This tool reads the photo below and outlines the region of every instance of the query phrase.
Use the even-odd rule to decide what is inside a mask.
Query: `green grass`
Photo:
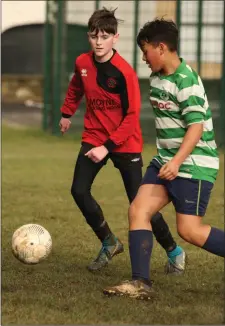
[[[101,291],[104,286],[111,285],[130,277],[130,267],[127,242],[127,213],[128,203],[118,171],[110,163],[100,172],[93,187],[93,193],[101,205],[112,228],[125,244],[125,254],[114,259],[107,269],[96,275],[89,273],[86,269],[86,265],[98,252],[100,244],[84,221],[70,194],[70,188],[74,165],[80,144],[70,135],[59,138],[34,130],[15,129],[3,126],[2,131],[2,324],[201,324],[221,324],[224,319],[224,283],[223,274],[224,260],[185,243],[176,234],[174,209],[170,205],[163,211],[176,239],[185,249],[189,256],[189,263],[186,275],[179,277],[164,276],[163,267],[166,260],[165,252],[154,241],[152,264],[152,276],[157,294],[157,299],[152,302],[143,302],[122,298],[105,298]],[[11,255],[11,237],[16,228],[27,223],[39,223],[48,229],[53,239],[53,251],[47,260],[37,266],[25,266]],[[223,229],[224,203],[224,181],[223,158],[221,154],[221,170],[212,195],[205,221]],[[154,152],[154,146],[146,145],[144,152],[145,167]]]

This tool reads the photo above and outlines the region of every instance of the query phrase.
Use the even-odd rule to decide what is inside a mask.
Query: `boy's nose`
[[[97,45],[101,45],[101,39],[99,38],[97,38]]]

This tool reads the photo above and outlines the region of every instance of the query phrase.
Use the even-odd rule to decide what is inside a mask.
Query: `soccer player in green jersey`
[[[105,289],[104,293],[108,295],[123,295],[143,299],[151,299],[153,293],[149,273],[150,261],[153,243],[152,229],[149,222],[154,214],[165,206],[172,202],[176,211],[177,229],[180,236],[188,242],[218,256],[225,257],[225,232],[203,223],[202,218],[205,214],[213,185],[216,179],[219,167],[219,159],[214,136],[211,112],[201,79],[198,75],[183,59],[179,58],[177,51],[179,33],[174,22],[161,19],[157,19],[145,24],[137,36],[137,42],[143,53],[143,59],[152,71],[150,78],[150,99],[155,115],[157,154],[150,162],[138,192],[129,209],[129,244],[132,272],[132,280]]]

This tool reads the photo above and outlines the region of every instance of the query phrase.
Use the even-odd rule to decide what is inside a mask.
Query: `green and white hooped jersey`
[[[201,79],[195,71],[181,58],[181,63],[173,75],[163,76],[157,73],[152,73],[150,77],[150,101],[154,111],[157,137],[156,142],[158,155],[153,157],[162,165],[172,159],[179,149],[189,125],[196,123],[203,123],[204,127],[202,137],[190,155],[186,159],[181,166],[179,170],[178,176],[186,178],[190,178],[204,180],[214,182],[218,173],[219,165],[219,159],[214,134],[211,112]]]

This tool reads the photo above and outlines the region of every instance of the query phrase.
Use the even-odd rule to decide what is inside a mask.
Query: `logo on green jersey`
[[[160,94],[160,98],[165,101],[167,101],[169,98],[169,93],[164,89],[163,89]]]

